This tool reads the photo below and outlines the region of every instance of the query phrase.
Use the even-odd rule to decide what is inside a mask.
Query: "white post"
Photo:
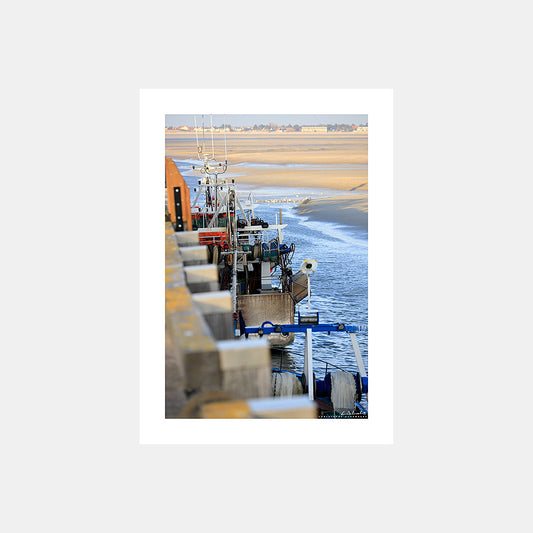
[[[314,384],[313,371],[312,348],[312,329],[306,329],[305,338],[304,363],[304,372],[308,386],[308,395],[310,400],[314,400]]]
[[[366,377],[366,372],[360,351],[355,333],[348,333],[350,337],[353,346],[354,352],[357,362],[359,372],[361,376],[362,377]]]
[[[233,312],[236,313],[237,311],[237,247],[235,246],[233,257],[233,275],[232,286],[233,306]],[[242,331],[241,334],[243,333]]]
[[[310,287],[309,274],[306,273],[307,279],[307,289],[308,295],[307,293],[308,305],[308,312],[310,309]]]
[[[280,228],[279,227],[277,231],[278,233],[278,240],[279,244],[282,244],[283,242],[283,235]],[[280,206],[279,211],[279,224],[281,227],[282,223],[282,211]]]

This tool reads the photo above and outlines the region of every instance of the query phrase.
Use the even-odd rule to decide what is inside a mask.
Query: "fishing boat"
[[[220,289],[230,291],[232,295],[236,336],[246,327],[258,327],[266,321],[293,325],[295,316],[295,305],[307,295],[307,277],[301,272],[293,272],[292,261],[295,250],[294,243],[288,244],[284,242],[282,213],[280,209],[274,222],[268,222],[256,216],[253,194],[243,196],[238,193],[234,180],[224,176],[228,169],[227,151],[225,142],[225,159],[217,162],[213,141],[211,152],[206,149],[205,139],[200,143],[197,136],[197,158],[190,168],[198,176],[192,192],[171,158],[166,158],[166,176],[173,176],[173,187],[167,189],[167,202],[171,220],[176,231],[190,230],[198,231],[200,244],[208,247],[209,261],[218,266]],[[294,341],[294,332],[275,332],[268,338],[273,347],[286,347]]]

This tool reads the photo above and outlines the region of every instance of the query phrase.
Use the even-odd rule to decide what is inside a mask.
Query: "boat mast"
[[[197,124],[195,115],[195,126],[198,158],[201,163],[197,169],[206,177],[199,182],[199,191],[193,203],[198,199],[202,190],[204,190],[205,200],[205,210],[206,222],[204,227],[211,228],[218,228],[219,213],[225,213],[226,219],[228,249],[227,253],[233,255],[232,275],[233,279],[232,285],[233,309],[236,313],[237,259],[237,253],[238,237],[235,218],[238,201],[233,184],[228,183],[224,178],[219,181],[218,177],[226,172],[228,167],[225,115],[223,124],[225,160],[224,164],[216,162],[215,149],[213,119],[211,114],[211,154],[205,151],[205,118],[202,114],[202,146],[199,142]]]

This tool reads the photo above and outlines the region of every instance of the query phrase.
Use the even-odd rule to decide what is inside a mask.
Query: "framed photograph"
[[[140,443],[284,444],[381,444],[393,442],[393,90],[154,90],[140,91],[141,328],[140,335]]]

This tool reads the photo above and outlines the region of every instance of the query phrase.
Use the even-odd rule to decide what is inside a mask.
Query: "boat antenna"
[[[203,151],[205,157],[205,129],[204,120],[204,116],[202,113],[202,129],[203,147]]]
[[[212,113],[211,116],[211,128],[212,146],[212,158],[215,159],[214,141],[213,132],[213,122]]]
[[[195,129],[196,139],[197,149],[198,159],[200,159],[200,157],[201,149],[199,145],[198,132],[196,117],[196,115],[194,115],[194,119]]]
[[[227,164],[227,151],[226,138],[226,134],[225,113],[224,116],[224,136],[225,154],[225,161]]]

